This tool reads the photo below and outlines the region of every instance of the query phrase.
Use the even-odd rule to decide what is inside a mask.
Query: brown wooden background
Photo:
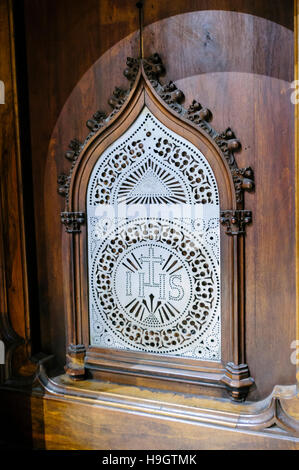
[[[237,157],[239,166],[253,166],[256,179],[255,194],[246,194],[246,208],[253,210],[253,225],[247,229],[246,308],[247,361],[258,388],[249,396],[256,400],[269,394],[275,384],[290,384],[295,382],[295,368],[290,361],[290,343],[295,337],[295,271],[293,106],[290,100],[290,84],[293,80],[293,1],[195,0],[146,0],[145,5],[145,56],[155,51],[160,53],[167,70],[164,80],[174,80],[185,93],[187,103],[195,98],[213,110],[213,127],[222,131],[230,124],[243,144],[243,150]],[[115,86],[126,86],[126,80],[122,74],[127,56],[138,56],[137,15],[134,0],[24,0],[27,48],[32,169],[38,273],[38,288],[34,294],[39,300],[41,331],[41,347],[45,352],[56,353],[62,365],[64,361],[64,310],[62,283],[61,229],[59,214],[64,202],[57,193],[56,176],[69,166],[64,154],[71,137],[82,139],[88,134],[84,123],[98,109],[108,110],[107,100]]]

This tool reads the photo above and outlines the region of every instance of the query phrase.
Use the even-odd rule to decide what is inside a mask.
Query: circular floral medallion
[[[132,348],[150,352],[173,353],[185,348],[196,342],[214,321],[219,301],[218,287],[219,281],[216,267],[212,258],[199,241],[178,223],[160,220],[139,219],[118,227],[114,234],[103,242],[96,252],[92,266],[92,289],[94,301],[108,330],[122,343]]]

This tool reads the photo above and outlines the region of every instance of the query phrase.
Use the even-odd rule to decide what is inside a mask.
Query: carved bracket
[[[220,216],[220,221],[223,226],[225,226],[227,234],[232,236],[245,234],[246,225],[252,222],[252,212],[243,210],[229,210],[227,211],[221,211]]]
[[[61,215],[61,221],[66,227],[66,232],[69,233],[80,233],[81,231],[81,226],[85,221],[85,213],[79,212],[62,212]]]

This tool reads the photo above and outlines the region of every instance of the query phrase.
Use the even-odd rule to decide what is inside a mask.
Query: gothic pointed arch
[[[130,84],[128,91],[116,88],[109,102],[113,109],[109,116],[99,110],[87,123],[90,132],[84,142],[72,141],[65,157],[72,162],[69,174],[59,175],[58,192],[65,197],[65,210],[61,215],[67,234],[62,237],[68,252],[65,289],[68,347],[66,371],[74,378],[84,378],[86,369],[96,377],[99,371],[111,370],[119,374],[151,376],[158,374],[160,380],[180,380],[204,387],[208,385],[220,389],[227,388],[235,401],[244,399],[253,380],[250,376],[245,354],[244,309],[244,238],[246,225],[252,221],[251,212],[244,209],[244,191],[254,189],[252,168],[238,168],[234,153],[242,147],[231,128],[219,134],[211,125],[212,112],[194,100],[187,110],[182,104],[184,96],[172,81],[165,85],[159,81],[165,67],[157,53],[147,59],[129,59],[124,73]]]

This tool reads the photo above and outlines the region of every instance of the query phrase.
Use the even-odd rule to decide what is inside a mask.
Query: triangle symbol
[[[129,193],[129,197],[136,196],[172,196],[172,193],[167,187],[153,171],[150,168],[143,176],[141,179]]]
[[[153,313],[152,313],[142,322],[148,327],[158,327],[162,325],[160,323],[157,319]]]

